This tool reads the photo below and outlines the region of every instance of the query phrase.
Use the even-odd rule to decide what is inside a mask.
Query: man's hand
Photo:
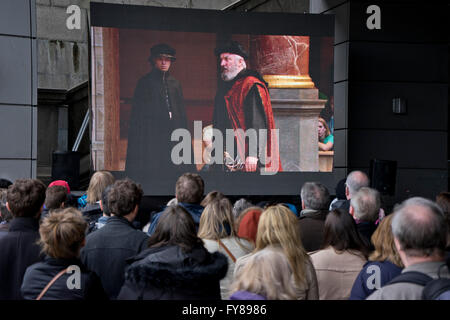
[[[254,157],[247,157],[245,163],[245,171],[250,172],[256,171],[257,169],[258,158]]]

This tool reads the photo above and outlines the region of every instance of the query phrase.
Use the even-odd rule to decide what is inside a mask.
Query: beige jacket
[[[366,261],[363,255],[355,251],[336,252],[332,247],[328,247],[328,248],[310,253],[311,258],[316,272],[319,290],[319,300],[343,300],[349,298],[353,284]]]

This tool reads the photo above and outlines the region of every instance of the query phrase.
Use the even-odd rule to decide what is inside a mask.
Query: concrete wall
[[[88,27],[89,12],[90,0],[36,0],[38,57],[38,84],[39,88],[54,89],[70,89],[89,79]],[[234,2],[233,0],[170,0],[160,1],[138,0],[111,0],[103,1],[94,1],[119,4],[176,7],[206,9],[220,9]],[[70,16],[66,12],[68,5],[78,5],[81,10],[81,30],[69,30],[66,26],[66,19]]]
[[[62,100],[58,101],[61,92],[68,91],[84,83],[89,80],[89,32],[88,28],[90,0],[36,0],[36,8],[37,26],[36,30],[38,51],[37,58],[37,84],[41,94],[39,106],[39,119],[37,131],[38,141],[37,160],[37,174],[40,179],[47,182],[51,180],[52,152],[56,150],[65,151],[70,150],[73,146],[73,135],[77,133],[84,115],[72,116],[82,109],[70,110],[67,105],[67,101]],[[234,0],[171,0],[159,1],[137,0],[99,0],[95,2],[104,2],[118,4],[176,7],[206,9],[221,9],[234,2]],[[70,5],[78,5],[81,10],[81,30],[71,30],[66,27],[66,20],[71,15],[65,12]],[[88,146],[89,131],[88,129],[81,144],[81,150]],[[90,166],[89,161],[82,161],[81,171],[88,170]],[[59,141],[66,141],[66,148],[61,148]],[[66,128],[66,137],[64,133],[61,128]]]
[[[0,5],[0,138],[0,177],[13,181],[18,178],[36,177],[37,115],[37,94],[36,41],[35,0],[1,0]]]

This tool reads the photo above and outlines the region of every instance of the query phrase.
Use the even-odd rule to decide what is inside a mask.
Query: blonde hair
[[[233,215],[231,202],[226,198],[218,198],[208,204],[203,211],[200,220],[198,232],[198,237],[205,239],[215,240],[228,237],[233,237],[237,236],[234,224],[234,215]],[[226,227],[227,223],[229,226],[230,234],[228,234]]]
[[[87,224],[80,211],[72,207],[64,209],[56,209],[51,211],[43,220],[39,228],[40,238],[39,243],[42,248],[42,252],[54,258],[70,259],[78,257],[85,237],[85,232],[88,225]]]
[[[375,249],[369,257],[369,261],[383,261],[388,260],[393,263],[399,267],[404,267],[404,266],[396,249],[394,241],[394,237],[392,231],[392,220],[394,213],[385,217],[372,235],[371,240],[375,248]]]
[[[225,195],[219,191],[210,191],[201,202],[200,205],[204,207],[205,207],[210,203],[216,200],[221,199],[225,197]]]
[[[280,246],[283,250],[291,266],[294,276],[296,284],[307,289],[308,285],[306,278],[306,263],[309,258],[303,246],[299,232],[298,220],[292,211],[280,204],[272,206],[263,211],[260,218],[257,231],[255,252],[263,249],[269,246]]]
[[[106,171],[98,171],[93,174],[90,181],[87,191],[87,203],[93,204],[100,200],[102,196],[102,192],[106,189],[107,186],[111,185],[115,182],[115,178],[110,172]]]
[[[230,288],[231,292],[242,291],[246,291],[263,296],[270,300],[296,300],[296,292],[295,281],[293,281],[293,273],[288,260],[282,250],[271,247],[268,247],[251,255],[236,277]]]
[[[331,134],[331,132],[326,122],[323,118],[319,117],[318,120],[320,122],[321,122],[325,129],[325,134],[324,138],[325,138]]]

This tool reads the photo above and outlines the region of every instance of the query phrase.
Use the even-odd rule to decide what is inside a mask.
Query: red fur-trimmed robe
[[[237,79],[229,91],[224,96],[226,107],[231,124],[234,130],[241,129],[245,132],[248,128],[246,128],[244,108],[244,102],[248,94],[253,87],[256,86],[264,108],[267,126],[267,141],[265,151],[265,157],[269,157],[271,159],[265,165],[265,171],[282,171],[281,161],[279,155],[279,148],[276,137],[277,133],[274,131],[275,125],[269,92],[265,84],[255,76],[248,76]],[[235,132],[238,153],[241,159],[245,160],[248,153],[248,146],[245,145],[245,139]]]

